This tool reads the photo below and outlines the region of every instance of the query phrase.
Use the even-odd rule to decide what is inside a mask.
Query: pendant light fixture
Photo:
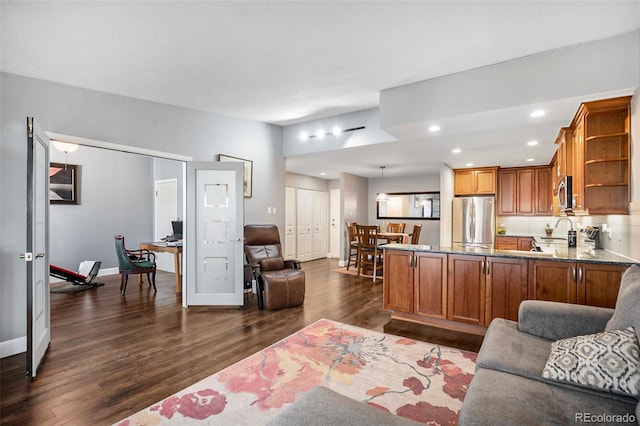
[[[69,143],[56,140],[52,140],[52,143],[55,148],[60,151],[64,152],[65,156],[65,170],[67,166],[67,156],[69,152],[73,152],[77,150],[79,145],[75,144]]]
[[[382,192],[377,194],[376,199],[377,202],[384,201],[389,201],[390,197],[384,192]],[[384,169],[387,167],[383,165],[381,167],[380,165],[381,173],[381,187],[384,187]]]

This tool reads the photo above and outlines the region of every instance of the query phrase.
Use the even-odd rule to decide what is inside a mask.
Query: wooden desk
[[[378,239],[383,239],[390,243],[395,242],[403,244],[409,244],[409,234],[405,233],[382,232],[377,233]]]
[[[174,259],[176,287],[176,293],[182,293],[181,272],[181,256],[183,251],[182,246],[170,246],[165,242],[144,242],[139,245],[139,249],[146,249],[155,252],[168,252],[174,254]],[[140,280],[142,280],[142,275],[140,275]]]

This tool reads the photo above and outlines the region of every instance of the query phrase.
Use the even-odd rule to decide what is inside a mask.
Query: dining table
[[[377,240],[383,240],[388,243],[393,243],[408,244],[410,239],[408,233],[386,232],[377,232]]]

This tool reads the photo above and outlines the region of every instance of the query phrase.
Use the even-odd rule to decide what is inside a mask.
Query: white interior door
[[[296,194],[296,214],[297,234],[296,239],[297,259],[303,262],[308,261],[313,259],[313,200],[311,191],[302,189],[297,189]]]
[[[154,215],[154,241],[159,241],[163,238],[173,233],[171,221],[178,219],[177,192],[177,179],[155,180]],[[175,273],[175,268],[174,255],[170,253],[157,252],[156,257],[157,269],[168,272]]]
[[[48,258],[49,238],[49,139],[32,117],[27,117],[28,148],[27,199],[27,237],[26,252],[22,255],[27,265],[27,373],[29,377],[35,377],[39,366],[49,346],[51,337],[50,332],[49,256]]]
[[[296,258],[296,203],[295,188],[291,187],[286,187],[285,192],[285,224],[284,247],[285,259],[292,259]]]
[[[187,204],[186,231],[184,238],[185,259],[187,263],[186,276],[186,297],[182,304],[187,306],[200,305],[243,305],[244,300],[243,281],[243,162],[187,162],[186,186],[187,190]]]
[[[311,191],[312,195],[312,218],[313,228],[312,232],[313,250],[313,259],[327,258],[328,244],[327,221],[327,192]]]
[[[330,248],[329,250],[331,258],[340,258],[340,238],[341,230],[340,207],[340,189],[332,189],[330,192],[330,215],[329,234]]]

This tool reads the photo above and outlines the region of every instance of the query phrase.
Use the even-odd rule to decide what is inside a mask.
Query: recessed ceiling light
[[[537,117],[541,117],[545,115],[545,111],[543,110],[534,110],[530,115],[530,116],[535,118]]]
[[[440,126],[437,125],[433,125],[428,128],[428,130],[431,132],[436,132],[440,131]]]
[[[526,160],[527,162],[531,162],[535,161],[535,158],[527,158]]]
[[[527,145],[532,146],[538,145],[538,141],[532,140],[533,141],[529,141],[528,140]]]
[[[325,172],[321,172],[320,175],[322,176],[326,176],[326,173]]]
[[[338,127],[334,127],[332,130],[332,134],[333,136],[337,136],[341,134],[342,132],[342,130]]]
[[[315,134],[316,138],[320,139],[324,138],[325,134],[326,133],[322,130],[320,129],[318,130],[317,130]]]
[[[466,163],[466,166],[469,167],[474,165],[474,163]]]
[[[308,133],[304,131],[303,130],[300,134],[301,141],[302,140],[307,140],[309,137]]]
[[[457,148],[454,149],[453,148],[451,152],[456,154],[461,152],[461,149]]]

